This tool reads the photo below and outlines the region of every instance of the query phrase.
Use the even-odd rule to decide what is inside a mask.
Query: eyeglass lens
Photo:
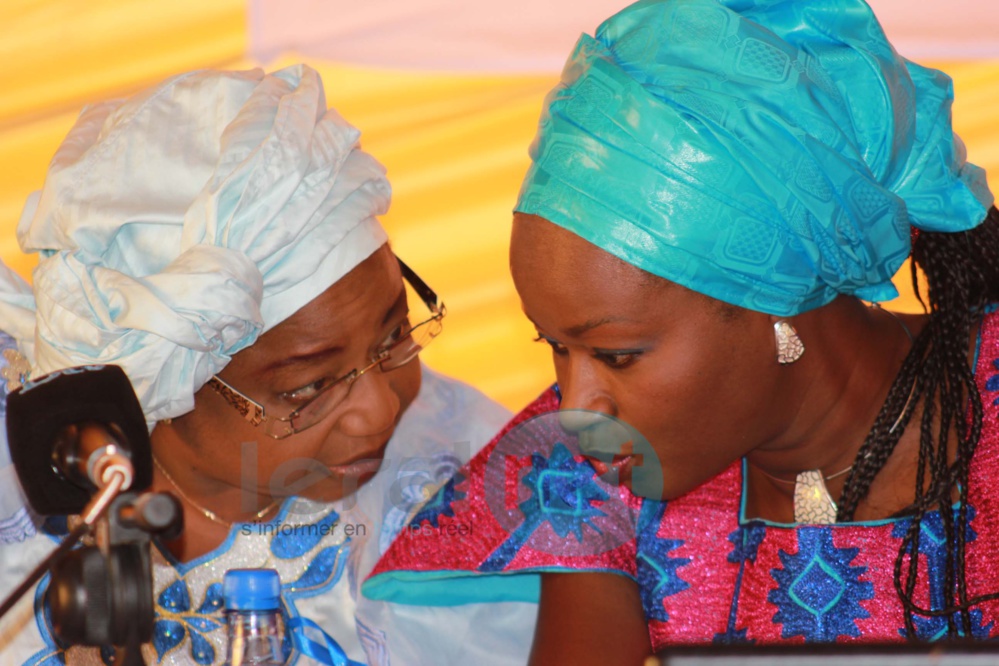
[[[295,413],[287,420],[271,420],[266,423],[266,431],[269,436],[280,438],[299,432],[316,424],[337,407],[348,395],[353,384],[361,375],[380,364],[382,372],[394,370],[414,360],[419,354],[442,330],[442,323],[439,316],[420,323],[408,333],[409,334],[384,351],[389,353],[384,359],[358,371],[356,375],[346,377],[323,392]]]

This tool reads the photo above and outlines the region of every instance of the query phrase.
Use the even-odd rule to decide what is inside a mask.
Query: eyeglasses
[[[245,395],[217,376],[213,376],[207,384],[254,426],[264,425],[265,434],[275,439],[283,439],[307,429],[322,420],[346,399],[352,386],[363,374],[377,367],[383,371],[391,371],[409,363],[442,331],[442,320],[446,314],[446,308],[435,292],[410,268],[402,260],[397,258],[403,278],[412,288],[431,313],[430,317],[414,326],[403,324],[401,330],[397,328],[366,366],[352,371],[336,379],[322,379],[306,387],[316,393],[304,403],[285,417],[274,417],[266,415],[264,406]]]

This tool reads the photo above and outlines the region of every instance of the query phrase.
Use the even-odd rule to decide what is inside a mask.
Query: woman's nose
[[[363,437],[381,434],[393,426],[398,416],[401,404],[399,396],[393,389],[389,381],[389,376],[378,368],[373,368],[355,380],[348,397],[346,407],[338,420],[338,427],[343,434],[354,437]]]
[[[616,416],[616,408],[613,398],[601,380],[600,373],[587,358],[577,362],[571,359],[559,374],[558,381],[562,397],[559,409],[566,413],[567,422],[562,424],[566,429],[577,430],[587,427],[595,416],[587,416],[587,412]]]

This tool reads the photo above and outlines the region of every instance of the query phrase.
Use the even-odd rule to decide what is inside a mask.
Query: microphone
[[[66,515],[83,513],[94,490],[105,486],[115,473],[128,477],[121,487],[140,492],[148,488],[152,479],[152,462],[149,436],[142,410],[128,377],[120,367],[92,365],[64,369],[28,382],[7,397],[7,433],[12,462],[31,508],[40,515]]]
[[[152,638],[155,617],[150,542],[154,536],[177,536],[182,528],[182,512],[179,502],[167,493],[143,493],[152,482],[152,458],[149,436],[141,406],[124,371],[116,366],[94,366],[68,368],[28,382],[8,396],[6,421],[10,455],[21,485],[33,510],[40,515],[80,515],[81,519],[51,554],[42,561],[0,605],[0,618],[51,568],[51,576],[45,597],[54,634],[67,644],[116,646],[114,661],[129,666],[144,664],[140,645]],[[96,545],[72,548],[86,533],[94,533]]]
[[[102,489],[110,482],[110,474],[113,469],[121,473],[123,477],[120,481],[121,490],[126,490],[130,487],[134,469],[127,451],[122,451],[121,442],[126,441],[121,429],[114,424],[106,426],[97,422],[86,422],[67,426],[57,433],[52,455],[53,466],[69,481],[80,487],[93,490]]]

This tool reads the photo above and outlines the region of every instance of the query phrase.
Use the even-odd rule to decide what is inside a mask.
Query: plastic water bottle
[[[223,580],[223,594],[227,627],[227,651],[226,666],[281,666],[284,662],[282,647],[282,636],[280,610],[280,578],[274,569],[235,569],[227,572]]]

